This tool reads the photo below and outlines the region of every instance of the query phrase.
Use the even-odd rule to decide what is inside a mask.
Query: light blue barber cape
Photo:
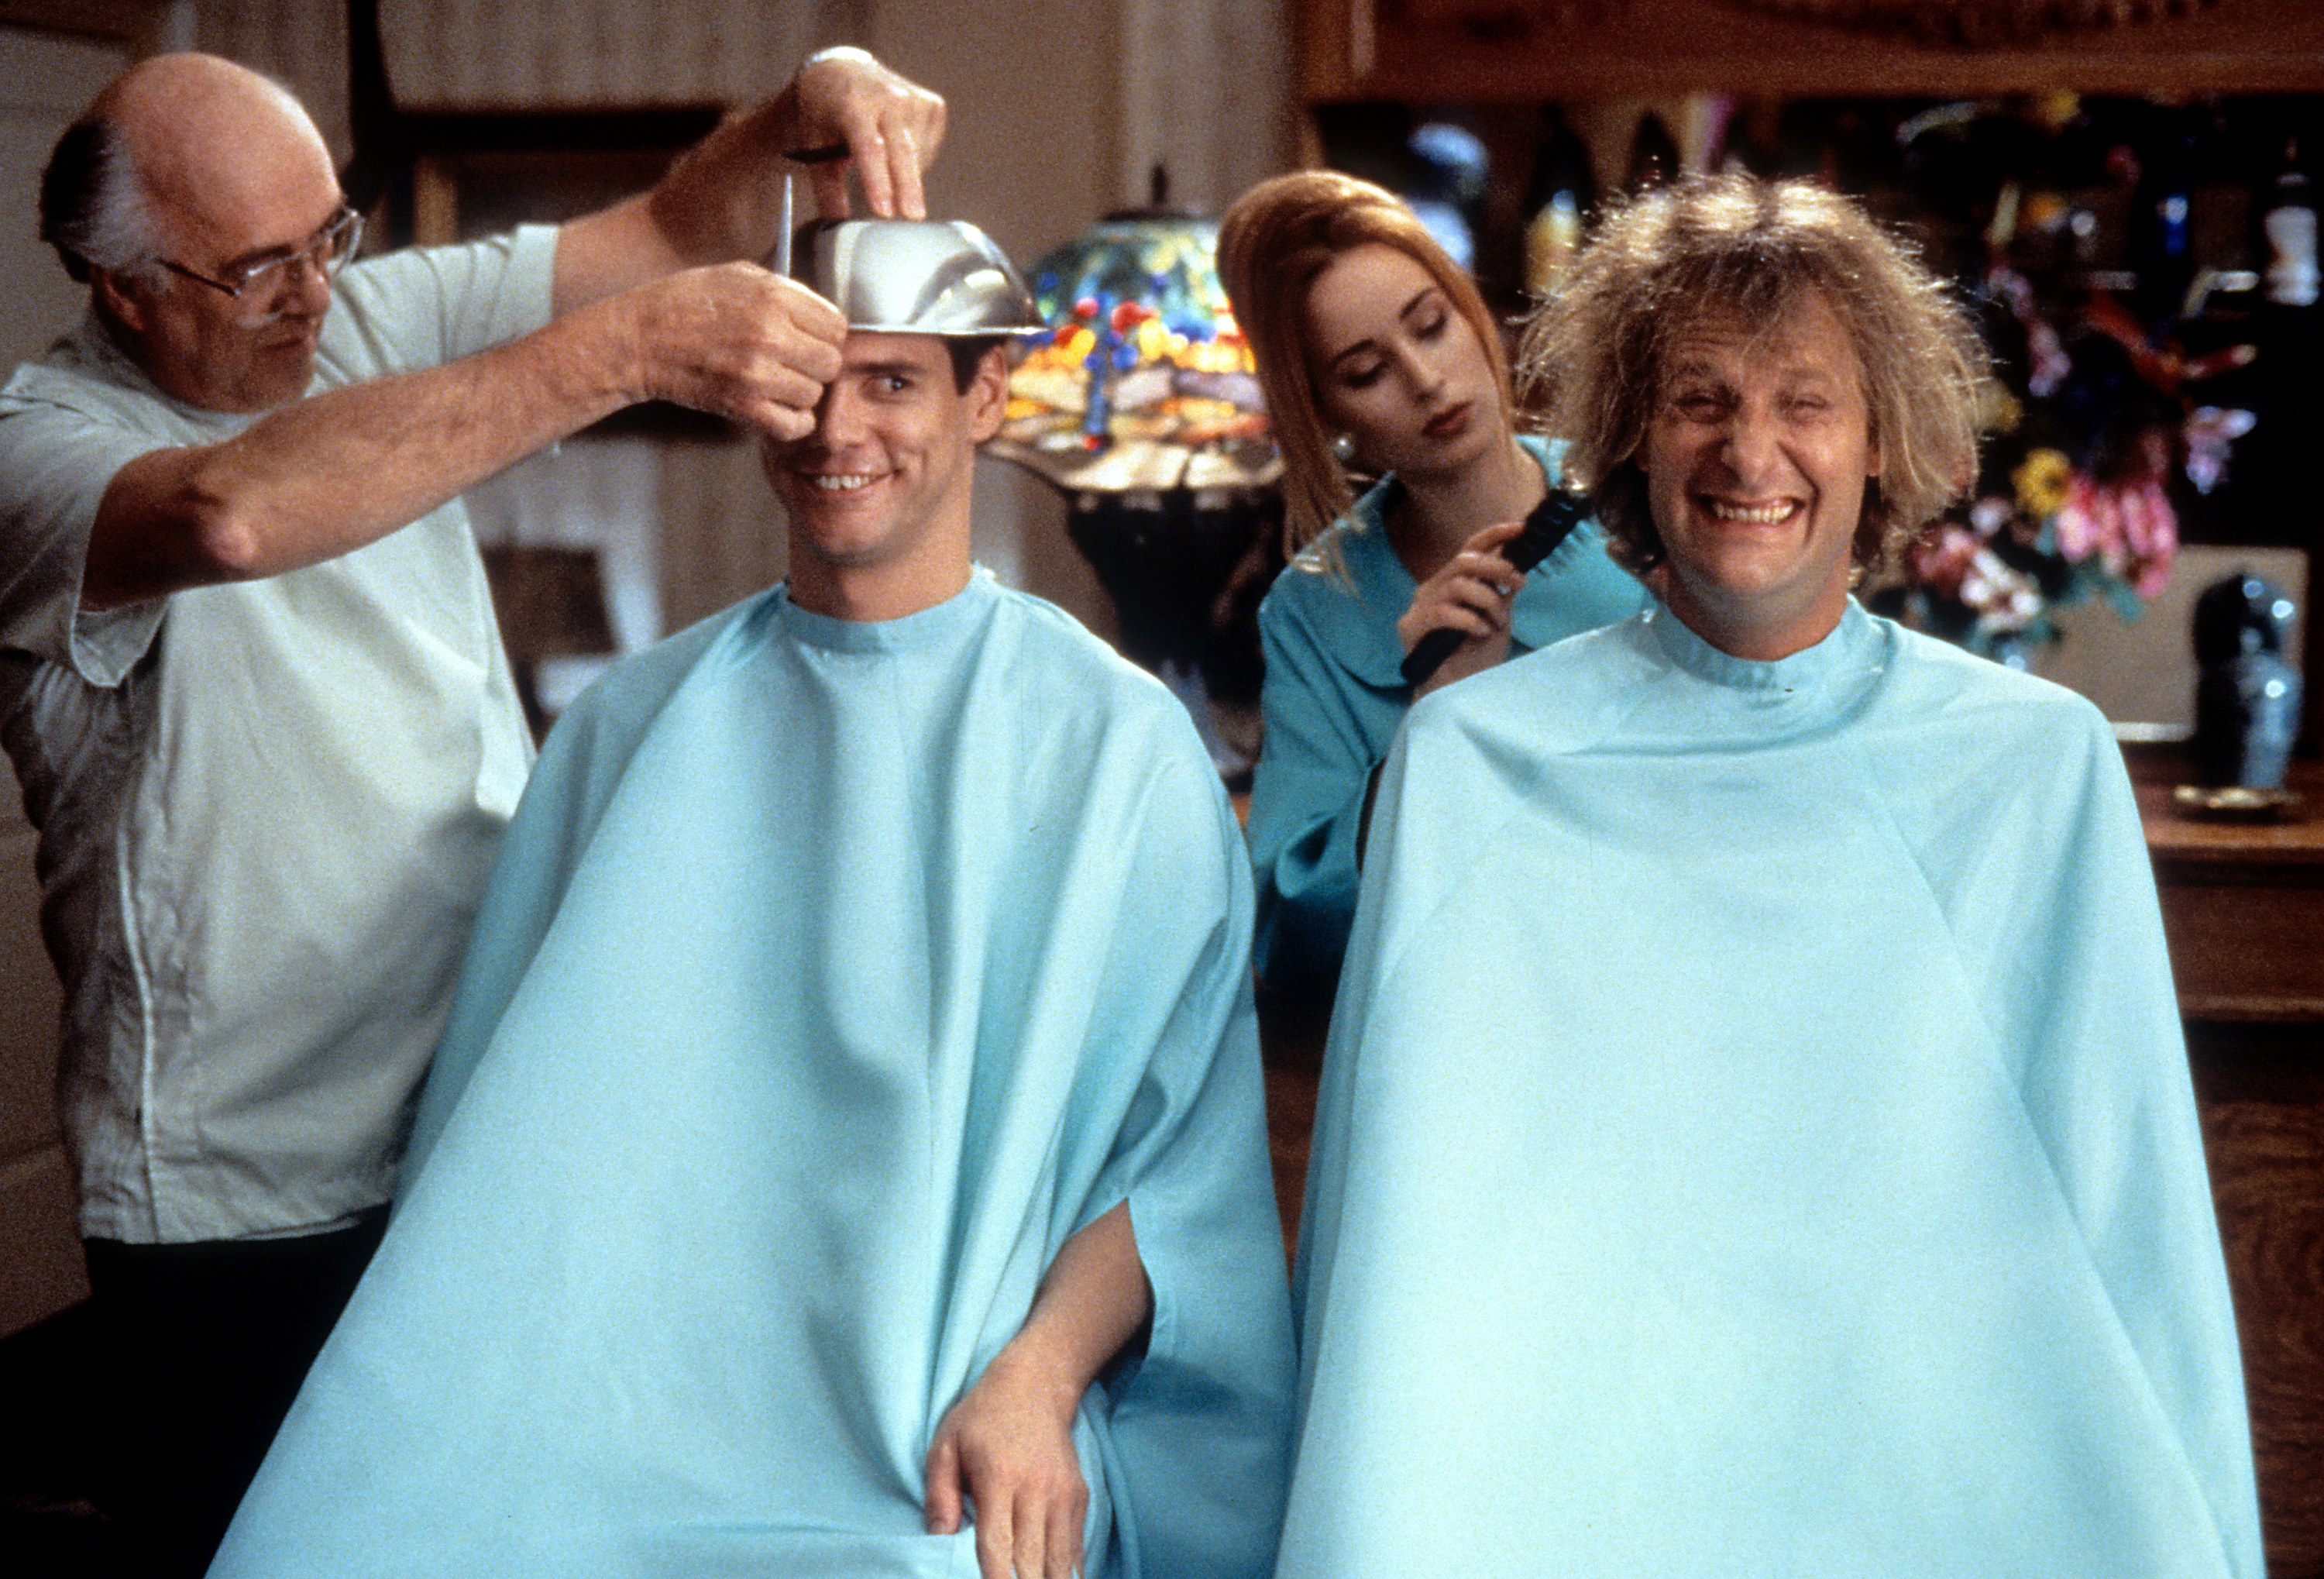
[[[1247,980],[1249,883],[1231,812],[1181,706],[1049,605],[1001,589],[980,572],[954,599],[894,623],[851,624],[804,612],[777,588],[618,669],[558,725],[503,850],[444,1044],[422,1102],[408,1183],[385,1244],[315,1369],[226,1541],[215,1575],[974,1575],[973,1533],[924,1534],[923,1460],[940,1417],[1024,1320],[1039,1279],[1066,1237],[1126,1200],[1156,1301],[1149,1339],[1087,1396],[1078,1419],[1093,1574],[1254,1578],[1266,1573],[1279,1520],[1291,1376],[1287,1303]]]
[[[2096,710],[2064,691],[1903,632],[1851,606],[1826,642],[1774,664],[1729,658],[1659,609],[1462,682],[1416,706],[1385,775],[1322,1089],[1298,1272],[1303,1395],[1281,1579],[1709,1576],[2261,1578],[2263,1561],[2236,1335],[2150,867],[2118,750]]]
[[[1258,884],[1257,965],[1268,983],[1295,995],[1324,997],[1336,975],[1357,900],[1356,832],[1371,769],[1382,762],[1412,700],[1400,669],[1406,652],[1396,627],[1418,587],[1388,540],[1383,519],[1396,485],[1391,477],[1366,493],[1348,513],[1277,577],[1258,617],[1266,667],[1262,700],[1265,736],[1251,790],[1249,836]],[[1587,519],[1529,575],[1512,603],[1511,651],[1518,655],[1635,614],[1650,600],[1642,585],[1608,559],[1602,529]],[[1560,480],[1562,444],[1526,435],[1518,439],[1554,485]],[[1325,550],[1335,547],[1347,577],[1330,573]]]

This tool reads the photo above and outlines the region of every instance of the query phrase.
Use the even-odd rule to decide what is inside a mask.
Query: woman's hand
[[[1500,549],[1523,530],[1523,522],[1512,522],[1488,527],[1471,536],[1453,557],[1418,586],[1409,606],[1397,622],[1398,637],[1407,653],[1430,632],[1442,627],[1459,631],[1466,639],[1428,679],[1415,688],[1416,699],[1448,683],[1502,662],[1508,653],[1513,598],[1526,578],[1501,556]]]
[[[961,1527],[964,1496],[973,1504],[981,1579],[1076,1579],[1082,1570],[1084,1526],[1090,1499],[1072,1439],[1072,1425],[1083,1389],[1069,1378],[1058,1379],[1014,1344],[1005,1347],[946,1414],[938,1427],[927,1463],[927,1511],[930,1533],[951,1534]]]

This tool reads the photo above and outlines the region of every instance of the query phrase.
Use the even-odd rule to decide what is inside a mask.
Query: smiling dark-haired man
[[[1182,706],[1054,607],[1001,587],[970,561],[974,451],[1002,417],[1006,366],[992,331],[1028,323],[1021,283],[973,230],[930,225],[847,235],[858,264],[896,236],[906,260],[873,270],[915,303],[924,280],[969,280],[972,310],[928,325],[868,315],[844,269],[813,275],[854,324],[807,437],[763,443],[766,473],[788,511],[788,580],[613,670],[559,721],[503,850],[415,1132],[410,1178],[383,1250],[318,1362],[221,1552],[218,1579],[380,1574],[764,1574],[1259,1579],[1280,1519],[1291,1352],[1248,977],[1251,889],[1232,814]]]
[[[761,442],[764,473],[786,508],[790,531],[789,596],[805,605],[847,620],[877,621],[943,601],[966,583],[965,553],[939,552],[968,522],[975,446],[996,432],[1007,400],[1005,368],[996,344],[971,339],[960,356],[936,337],[856,331],[843,345],[841,369],[817,408],[816,429],[803,439]]]

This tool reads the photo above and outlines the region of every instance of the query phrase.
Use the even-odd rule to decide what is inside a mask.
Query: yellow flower
[[[2071,464],[2061,452],[2047,448],[2032,450],[2011,476],[2019,506],[2031,518],[2041,521],[2055,513],[2065,503],[2072,477]]]

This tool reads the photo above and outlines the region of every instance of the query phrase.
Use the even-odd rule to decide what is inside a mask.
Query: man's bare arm
[[[834,308],[805,289],[748,263],[687,272],[591,304],[514,343],[435,369],[377,380],[293,402],[219,445],[156,450],[120,468],[99,503],[84,574],[82,605],[99,609],[157,597],[185,587],[272,576],[334,558],[390,533],[526,455],[627,404],[657,397],[721,414],[788,439],[808,432],[822,384],[838,373],[844,321]]]
[[[1046,1276],[1024,1325],[944,1417],[932,1445],[926,1470],[927,1527],[939,1535],[959,1529],[965,1500],[973,1503],[977,1553],[983,1579],[1078,1579],[1088,1494],[1071,1438],[1074,1417],[1092,1381],[1143,1325],[1153,1305],[1126,1202],[1067,1239]]]

